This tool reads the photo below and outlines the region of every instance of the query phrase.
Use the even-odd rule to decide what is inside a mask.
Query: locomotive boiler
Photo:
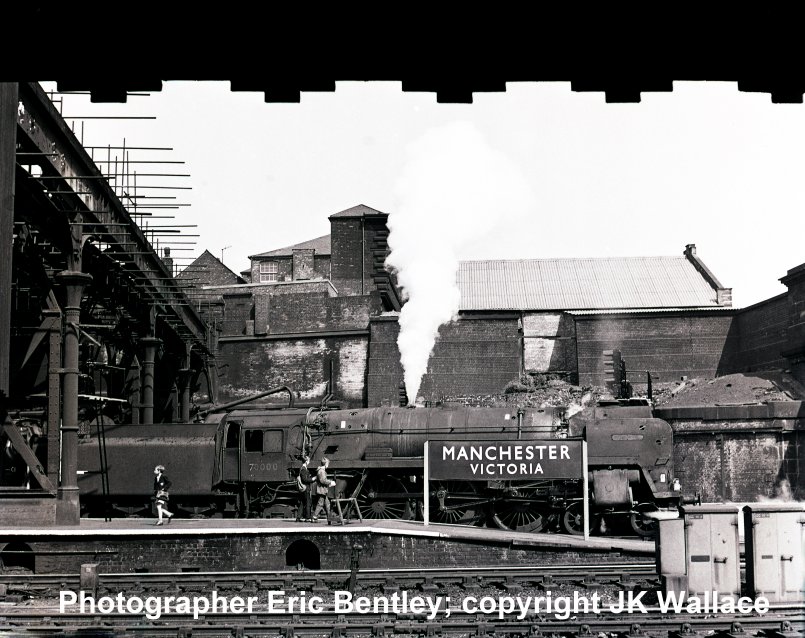
[[[521,442],[549,439],[583,439],[587,441],[591,517],[588,523],[593,530],[624,521],[636,535],[650,535],[653,527],[644,515],[654,510],[673,509],[680,505],[681,495],[673,476],[673,436],[668,423],[652,417],[650,406],[601,406],[567,420],[563,408],[527,408],[518,410],[444,405],[439,407],[354,409],[242,407],[207,415],[203,423],[107,426],[105,437],[107,490],[103,491],[98,435],[84,436],[79,445],[81,504],[87,514],[98,514],[111,508],[117,516],[147,513],[155,464],[165,464],[172,479],[171,505],[187,516],[292,516],[296,501],[295,478],[303,453],[312,457],[311,468],[323,457],[329,458],[337,494],[356,498],[364,519],[409,519],[422,517],[424,498],[428,498],[432,522],[491,525],[506,529],[535,532],[560,529],[570,533],[582,533],[582,480],[506,479],[483,481],[448,480],[430,481],[428,495],[423,495],[423,446],[427,440],[485,440]]]

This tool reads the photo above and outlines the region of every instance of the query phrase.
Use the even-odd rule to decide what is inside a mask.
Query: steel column
[[[59,427],[61,420],[61,384],[62,342],[62,318],[60,310],[47,310],[42,314],[53,319],[48,330],[48,374],[47,443],[47,470],[49,478],[54,485],[59,485],[60,459],[60,434]]]
[[[18,96],[18,83],[0,82],[0,390],[8,396],[10,377],[10,338],[12,251],[14,212],[15,165]]]
[[[139,344],[144,347],[144,358],[142,366],[142,406],[141,424],[154,424],[154,373],[156,349],[162,343],[161,340],[153,337],[146,337],[139,340]]]
[[[57,505],[57,523],[78,525],[80,521],[79,489],[77,483],[78,428],[79,338],[80,305],[84,289],[92,280],[91,275],[76,271],[64,271],[57,274],[55,279],[66,288],[66,304],[64,310],[63,380],[62,385],[63,390],[61,434],[61,483],[58,491],[59,501]]]
[[[190,389],[191,369],[187,368],[179,369],[178,380],[178,384],[180,392],[180,413],[179,418],[181,423],[186,423],[190,422]]]

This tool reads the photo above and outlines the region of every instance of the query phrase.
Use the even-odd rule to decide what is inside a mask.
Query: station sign
[[[431,480],[480,480],[582,479],[584,475],[583,441],[562,439],[532,440],[525,441],[429,441],[427,447],[428,475]]]

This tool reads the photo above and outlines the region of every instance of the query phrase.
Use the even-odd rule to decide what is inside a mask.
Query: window
[[[283,450],[282,444],[283,440],[281,430],[245,430],[244,435],[244,452],[255,452],[264,454],[282,452]]]
[[[244,446],[246,452],[263,452],[263,432],[259,430],[247,430],[245,433]]]
[[[238,444],[240,429],[240,422],[228,422],[227,433],[225,445],[226,449],[238,448]]]
[[[263,449],[264,453],[278,453],[283,451],[283,434],[282,430],[265,430],[264,447]]]
[[[276,261],[266,261],[264,262],[260,262],[259,267],[260,283],[278,281],[278,270]]]

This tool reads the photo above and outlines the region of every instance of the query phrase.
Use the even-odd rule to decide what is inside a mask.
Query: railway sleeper
[[[317,578],[314,585],[309,589],[315,593],[330,593],[331,589],[321,578]]]
[[[730,630],[720,630],[716,632],[717,638],[744,638],[748,635],[741,622],[736,621],[731,624]]]
[[[526,638],[544,638],[544,635],[541,630],[540,626],[535,624],[530,626],[526,635]]]
[[[400,587],[396,579],[392,577],[388,577],[385,581],[381,586],[381,589],[384,594],[391,592],[391,593],[399,591]]]
[[[618,579],[613,582],[623,590],[626,591],[634,590],[635,587],[637,587],[637,583],[634,579],[630,573],[622,573]]]
[[[506,591],[510,593],[516,593],[522,590],[522,585],[515,576],[509,575],[502,584],[502,588]]]
[[[466,591],[479,591],[481,587],[478,576],[466,576],[462,578],[460,585],[461,588]]]
[[[600,588],[604,585],[597,578],[595,574],[591,573],[586,573],[580,582],[578,580],[578,585],[586,589],[593,589]]]
[[[434,582],[433,576],[425,576],[424,580],[419,585],[419,589],[424,592],[436,592],[439,588]]]
[[[676,631],[669,631],[668,636],[671,638],[697,638],[704,635],[702,632],[695,631],[692,627],[691,624],[686,622],[687,623],[683,623],[680,629]]]
[[[619,632],[619,638],[659,638],[659,635],[657,634],[646,632],[639,623],[634,623],[630,625],[628,632]]]
[[[802,638],[803,633],[794,629],[790,621],[783,621],[779,630],[777,629],[768,629],[764,630],[764,633],[767,638]]]

